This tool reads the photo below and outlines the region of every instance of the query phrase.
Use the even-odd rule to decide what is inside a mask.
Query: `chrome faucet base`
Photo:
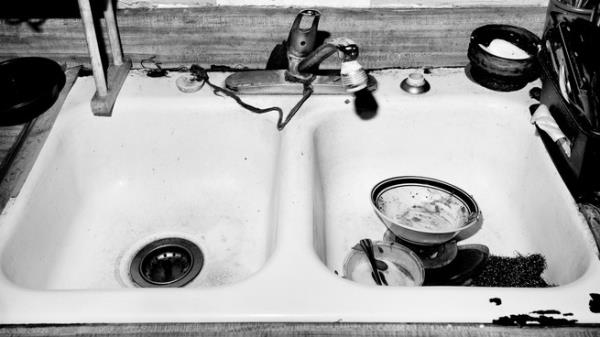
[[[239,94],[301,94],[303,93],[304,87],[302,83],[290,81],[286,79],[286,70],[257,70],[234,73],[226,78],[225,83],[227,88]],[[328,95],[333,95],[348,94],[342,83],[340,75],[315,75],[315,79],[310,83],[313,89],[315,94]],[[368,77],[368,86],[369,90],[374,91],[377,87],[377,81],[371,76]]]

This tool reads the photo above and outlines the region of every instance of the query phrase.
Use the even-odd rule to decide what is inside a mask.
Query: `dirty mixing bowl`
[[[449,241],[462,232],[480,223],[482,219],[481,212],[475,200],[463,190],[455,186],[440,180],[425,177],[407,176],[386,179],[374,186],[371,193],[371,202],[377,215],[391,232],[402,239],[414,244],[427,246],[441,244]]]
[[[379,275],[382,275],[383,284],[387,286],[419,286],[423,284],[425,276],[425,270],[418,256],[408,248],[397,243],[377,241],[373,243],[373,254],[377,263]],[[376,282],[372,274],[373,268],[366,254],[358,244],[350,250],[343,267],[344,278],[363,284],[370,285],[376,285]]]

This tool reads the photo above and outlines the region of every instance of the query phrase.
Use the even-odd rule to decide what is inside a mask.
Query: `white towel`
[[[531,123],[536,125],[550,136],[550,138],[562,148],[567,157],[571,157],[571,143],[562,131],[557,123],[550,113],[549,109],[541,103],[534,113],[531,118]]]

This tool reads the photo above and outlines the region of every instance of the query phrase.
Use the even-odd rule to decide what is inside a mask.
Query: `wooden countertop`
[[[207,337],[216,336],[291,336],[401,336],[412,337],[433,336],[456,337],[476,336],[491,337],[519,336],[580,337],[600,336],[600,326],[557,327],[553,328],[541,327],[508,327],[488,325],[448,324],[400,324],[378,323],[150,323],[146,324],[101,324],[79,325],[36,326],[21,325],[0,327],[0,336],[8,335],[13,336],[78,336],[82,335],[139,337],[146,336],[168,336],[172,337],[199,336]]]
[[[6,171],[10,165],[12,155],[16,152],[21,139],[26,135],[27,125],[25,124],[20,124],[20,125],[0,127],[0,177],[3,177],[5,175]]]
[[[0,210],[2,210],[10,198],[16,196],[43,145],[46,138],[69,92],[77,77],[80,67],[69,68],[66,72],[66,80],[65,85],[54,104],[47,111],[28,123],[12,126],[0,127],[0,179]]]

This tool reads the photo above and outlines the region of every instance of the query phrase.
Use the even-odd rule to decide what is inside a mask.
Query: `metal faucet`
[[[352,40],[345,38],[332,39],[317,47],[316,45],[318,23],[321,15],[319,11],[311,9],[305,9],[298,14],[293,23],[285,46],[287,61],[287,69],[260,70],[236,73],[228,77],[225,82],[228,89],[241,94],[286,94],[303,93],[305,84],[310,84],[314,94],[345,94],[358,91],[367,88],[371,91],[376,90],[376,81],[366,73],[357,61],[359,53],[359,48]],[[340,74],[328,75],[315,74],[314,70],[321,62],[337,52],[341,60]],[[307,17],[312,17],[313,21],[310,28],[300,28],[301,21]]]
[[[276,107],[262,109],[245,105],[250,110],[256,113],[262,113],[268,111],[278,111],[279,117],[277,128],[281,131],[309,97],[313,94],[344,94],[351,93],[355,95],[354,105],[358,116],[363,119],[369,119],[376,115],[378,105],[370,91],[376,90],[376,80],[368,75],[357,61],[359,53],[358,47],[352,40],[345,38],[332,39],[317,47],[317,28],[321,13],[316,10],[308,9],[300,12],[295,19],[284,47],[285,51],[285,56],[272,53],[278,58],[275,63],[283,64],[288,63],[280,69],[273,69],[239,72],[228,76],[225,81],[226,86],[229,90],[226,94],[233,97],[239,94],[302,94],[302,98],[291,110],[284,120],[282,108]],[[340,73],[332,75],[315,74],[319,64],[337,52],[341,60]],[[313,17],[311,28],[300,28],[301,20],[306,17]]]

